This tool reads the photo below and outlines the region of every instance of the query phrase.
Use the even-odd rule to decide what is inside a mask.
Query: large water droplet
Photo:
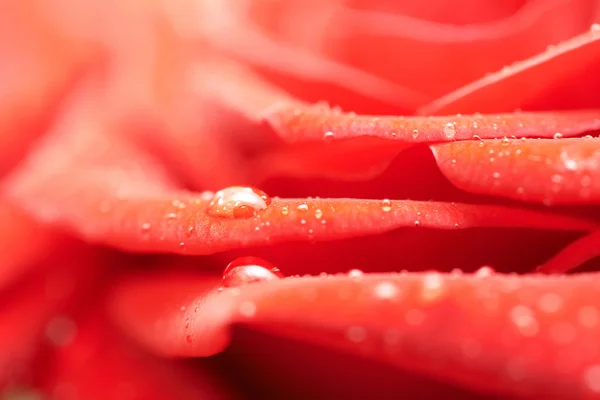
[[[381,201],[381,207],[382,211],[387,212],[391,211],[392,207],[391,202],[389,199],[385,199]]]
[[[448,123],[444,126],[443,130],[444,134],[448,139],[452,139],[455,137],[456,133],[456,129],[454,124],[452,123]]]
[[[260,211],[265,209],[270,205],[271,201],[270,197],[262,191],[256,188],[248,187],[232,186],[216,192],[209,205],[208,214],[212,216],[234,219],[249,218],[255,216]]]
[[[267,261],[257,257],[242,257],[233,261],[227,266],[223,272],[223,286],[228,287],[232,287],[252,283],[261,282],[279,279],[283,277],[278,268],[277,268]]]

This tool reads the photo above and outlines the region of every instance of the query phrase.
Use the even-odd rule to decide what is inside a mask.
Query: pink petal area
[[[538,272],[549,273],[566,273],[578,267],[595,258],[600,257],[600,231],[596,231],[574,242],[565,248],[545,263],[538,267]]]
[[[222,382],[213,378],[206,370],[199,366],[194,368],[169,360],[160,360],[141,352],[109,328],[107,322],[100,320],[87,320],[79,324],[77,334],[72,343],[57,351],[51,361],[43,384],[44,390],[52,399],[63,400],[72,399],[75,393],[76,398],[89,400],[122,399],[162,400],[166,399],[181,400],[196,399],[223,400],[236,398],[225,389]]]
[[[449,114],[459,112],[498,112],[522,108],[548,109],[561,108],[578,108],[595,107],[600,104],[594,94],[600,84],[595,72],[600,64],[600,25],[594,24],[588,32],[549,48],[544,52],[530,58],[505,67],[500,71],[469,84],[433,102],[419,110],[419,114],[427,115],[438,114]]]
[[[222,350],[228,339],[227,326],[235,322],[248,324],[281,335],[343,349],[394,364],[401,368],[486,393],[549,398],[597,398],[599,390],[600,349],[596,339],[600,331],[600,305],[597,300],[600,283],[596,274],[564,277],[439,274],[435,273],[371,275],[355,278],[344,276],[321,278],[290,278],[266,284],[256,284],[220,291],[213,290],[219,282],[203,276],[188,276],[162,273],[151,276],[145,274],[123,281],[112,297],[110,308],[118,325],[156,352],[170,355],[189,356],[208,355]]]
[[[434,145],[432,150],[443,174],[458,188],[471,192],[511,198],[531,202],[542,202],[546,204],[597,204],[600,200],[600,183],[598,176],[600,165],[600,140],[593,138],[583,139],[528,140],[499,140],[471,141]]]
[[[444,24],[414,18],[405,15],[373,11],[346,9],[335,14],[328,22],[328,33],[322,40],[329,56],[394,82],[398,82],[435,98],[466,84],[511,62],[529,57],[544,50],[549,44],[560,42],[583,32],[593,21],[592,17],[596,3],[592,0],[570,1],[552,1],[541,0],[528,2],[510,17],[485,23],[464,25]],[[484,112],[498,101],[502,102],[502,97],[489,96],[481,103],[473,102],[469,108],[449,112]],[[494,108],[495,111],[510,111],[514,108]],[[515,95],[519,88],[514,85],[510,94]],[[428,1],[425,6],[431,10],[432,5]],[[462,9],[459,5],[452,4],[455,8]],[[474,109],[476,105],[483,109]]]
[[[204,9],[200,4],[198,19],[203,21],[199,23],[199,36],[221,54],[225,54],[230,58],[259,69],[267,79],[271,78],[276,82],[285,82],[285,89],[297,95],[313,96],[320,92],[321,100],[325,98],[338,101],[345,106],[365,107],[369,109],[375,109],[368,104],[373,101],[387,109],[395,108],[396,112],[411,112],[427,99],[416,90],[409,89],[346,64],[328,58],[309,49],[290,44],[258,27],[242,12],[234,11],[234,5],[226,1],[216,5],[206,1]],[[317,10],[324,11],[328,6],[320,3]],[[187,17],[182,15],[174,18],[176,23]],[[317,100],[303,97],[303,100]]]

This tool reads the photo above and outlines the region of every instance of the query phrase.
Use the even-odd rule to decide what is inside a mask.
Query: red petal
[[[429,274],[376,275],[353,279],[348,277],[287,279],[267,284],[254,284],[235,289],[207,292],[213,283],[208,278],[177,275],[140,276],[122,283],[111,304],[118,321],[129,332],[156,351],[182,355],[206,355],[221,350],[227,338],[226,327],[233,322],[252,324],[273,332],[344,349],[396,364],[400,368],[416,372],[485,392],[527,396],[554,396],[562,392],[578,398],[595,398],[600,390],[597,377],[600,366],[600,351],[596,339],[600,331],[600,305],[597,300],[598,275],[586,275],[564,278],[494,276],[488,277]],[[158,298],[167,305],[158,309]],[[166,321],[157,327],[156,320]],[[199,288],[194,296],[193,285]],[[183,294],[174,288],[183,288]]]
[[[323,40],[327,51],[337,59],[358,67],[373,74],[407,86],[431,96],[439,96],[516,60],[523,59],[544,50],[548,44],[555,43],[583,32],[592,21],[591,15],[595,6],[595,1],[584,0],[580,1],[529,1],[512,16],[492,22],[460,26],[420,20],[408,16],[371,11],[346,9],[334,14],[328,21],[328,32]],[[481,107],[499,101],[493,97],[487,97]],[[462,7],[453,4],[455,9]]]
[[[2,226],[0,230],[0,289],[11,283],[16,278],[24,271],[31,267],[34,262],[38,261],[46,255],[53,241],[57,241],[57,237],[41,227],[29,217],[24,215],[15,208],[10,206],[5,203],[0,203],[0,219],[2,222]]]
[[[600,140],[590,139],[522,140],[505,140],[467,141],[432,146],[436,160],[443,174],[456,186],[467,191],[534,202],[542,202],[546,204],[597,204],[600,200],[600,182],[598,178],[600,169]]]
[[[585,264],[588,261],[600,256],[600,231],[596,231],[574,242],[562,250],[555,256],[542,265],[538,267],[538,271],[546,273],[565,273]]]
[[[458,112],[483,112],[487,113],[513,110],[517,108],[530,109],[571,109],[596,107],[600,104],[595,94],[600,88],[600,80],[595,72],[600,67],[600,25],[594,24],[589,32],[560,43],[533,57],[504,68],[500,71],[469,84],[435,101],[419,110],[419,114],[448,114]]]
[[[193,369],[172,361],[165,361],[152,358],[134,348],[108,329],[105,322],[95,321],[86,321],[78,327],[77,334],[73,342],[63,349],[59,350],[48,371],[48,375],[44,383],[44,388],[48,395],[57,400],[76,398],[93,400],[120,399],[174,400],[195,399],[232,399],[222,385],[199,366]]]
[[[59,257],[52,258],[48,261],[52,268],[38,268],[20,282],[3,291],[3,306],[0,315],[0,387],[21,376],[36,370],[35,366],[27,365],[36,353],[46,325],[55,315],[59,315],[66,310],[71,300],[89,288],[88,284],[97,276],[98,267],[89,261],[89,253],[73,245],[69,247],[69,257],[65,258]],[[83,269],[81,260],[88,260]]]

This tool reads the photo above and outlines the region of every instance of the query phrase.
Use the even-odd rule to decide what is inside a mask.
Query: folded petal
[[[243,323],[278,334],[354,352],[396,365],[400,368],[482,392],[527,397],[543,396],[549,398],[595,398],[600,390],[598,383],[600,352],[595,339],[600,328],[600,307],[596,301],[598,278],[595,274],[566,277],[485,275],[481,273],[472,275],[426,273],[416,274],[367,275],[360,277],[293,278],[262,284],[253,284],[221,291],[215,290],[217,282],[204,276],[179,275],[175,273],[138,276],[123,282],[112,298],[111,309],[121,327],[155,351],[183,356],[207,355],[221,350],[227,343],[227,326],[234,322]],[[166,305],[157,311],[156,302],[159,297]],[[194,285],[198,288],[194,297]]]
[[[428,115],[435,114],[446,114],[458,112],[482,112],[487,113],[509,111],[519,108],[530,110],[569,109],[596,107],[600,104],[595,94],[600,86],[600,80],[595,72],[600,65],[600,24],[594,24],[588,32],[548,48],[543,52],[532,57],[504,67],[496,73],[486,76],[442,97],[419,110],[420,114]]]
[[[457,187],[472,192],[546,204],[597,204],[600,200],[600,183],[599,179],[600,157],[600,142],[594,138],[578,139],[524,140],[513,139],[470,141],[442,144],[432,146],[436,160],[443,174]]]

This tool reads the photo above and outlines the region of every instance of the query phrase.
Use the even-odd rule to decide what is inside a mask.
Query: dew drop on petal
[[[389,199],[385,199],[381,201],[381,207],[382,211],[387,212],[391,211],[392,207],[391,205],[391,201]]]
[[[323,213],[321,209],[316,209],[314,213],[315,218],[317,219],[321,219],[323,215]]]
[[[538,334],[539,330],[539,324],[533,313],[531,309],[523,305],[516,305],[510,312],[510,318],[514,324],[523,336],[532,337]]]
[[[443,131],[444,135],[449,139],[453,139],[455,137],[456,133],[456,129],[453,123],[448,123],[444,126]]]
[[[223,272],[223,286],[228,287],[233,287],[251,283],[261,282],[279,279],[283,277],[278,268],[277,268],[267,261],[257,257],[242,257],[233,261],[227,266]]]
[[[358,269],[352,269],[348,271],[348,276],[352,278],[358,278],[363,276],[364,275],[363,271],[362,271]]]
[[[553,136],[554,139],[561,139],[563,138],[563,134],[559,132],[556,132]]]
[[[392,299],[398,296],[399,292],[399,288],[393,283],[388,281],[382,281],[377,284],[374,288],[374,294],[376,298],[383,299]]]
[[[600,365],[592,365],[585,370],[583,378],[586,385],[590,390],[596,393],[600,393]]]
[[[144,223],[141,225],[141,229],[142,233],[148,233],[151,229],[151,224],[149,223]]]
[[[308,205],[306,203],[302,203],[297,206],[297,210],[302,211],[307,211],[308,209]]]
[[[415,140],[417,139],[419,135],[419,131],[418,129],[414,129],[412,132],[412,136]]]
[[[325,143],[329,143],[332,142],[335,136],[334,132],[330,131],[326,132],[325,132],[323,136]]]
[[[209,205],[207,213],[212,216],[233,219],[240,219],[253,217],[260,211],[265,209],[271,204],[271,198],[265,193],[258,189],[250,187],[232,186],[216,192]]]
[[[494,274],[494,271],[492,267],[488,266],[482,266],[474,272],[474,276],[478,278],[483,278],[488,277]]]
[[[289,214],[289,210],[288,206],[283,206],[280,211],[281,215],[285,216]]]

